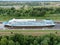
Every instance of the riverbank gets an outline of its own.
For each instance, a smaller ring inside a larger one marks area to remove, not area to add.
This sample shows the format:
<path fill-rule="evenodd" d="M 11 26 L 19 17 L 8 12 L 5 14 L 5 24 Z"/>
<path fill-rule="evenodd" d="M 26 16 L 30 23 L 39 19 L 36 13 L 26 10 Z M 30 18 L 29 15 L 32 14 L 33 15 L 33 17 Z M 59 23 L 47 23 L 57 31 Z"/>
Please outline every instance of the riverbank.
<path fill-rule="evenodd" d="M 59 36 L 60 34 L 60 30 L 0 30 L 0 35 L 7 35 L 16 34 L 17 32 L 17 34 L 30 35 L 37 36 L 44 35 L 52 33 L 56 34 L 56 32 Z"/>

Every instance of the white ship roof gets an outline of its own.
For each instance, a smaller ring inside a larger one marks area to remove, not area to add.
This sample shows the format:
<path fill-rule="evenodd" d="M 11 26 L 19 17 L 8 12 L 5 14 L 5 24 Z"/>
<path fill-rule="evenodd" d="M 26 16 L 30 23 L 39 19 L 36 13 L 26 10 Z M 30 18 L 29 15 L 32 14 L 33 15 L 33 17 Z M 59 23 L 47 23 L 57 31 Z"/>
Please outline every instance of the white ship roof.
<path fill-rule="evenodd" d="M 8 22 L 4 22 L 5 25 L 16 26 L 46 26 L 51 25 L 55 25 L 55 24 L 53 20 L 48 20 L 36 21 L 36 19 L 14 19 L 10 20 Z"/>
<path fill-rule="evenodd" d="M 23 21 L 21 22 L 28 21 L 36 21 L 36 19 L 11 19 L 13 20 L 9 20 L 9 22 L 20 22 Z"/>

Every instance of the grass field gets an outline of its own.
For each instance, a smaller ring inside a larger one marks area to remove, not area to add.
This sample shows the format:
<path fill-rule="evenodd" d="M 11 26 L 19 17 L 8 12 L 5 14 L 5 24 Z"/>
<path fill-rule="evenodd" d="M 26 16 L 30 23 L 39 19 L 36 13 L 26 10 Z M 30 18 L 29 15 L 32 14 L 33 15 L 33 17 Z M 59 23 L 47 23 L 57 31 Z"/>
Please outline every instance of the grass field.
<path fill-rule="evenodd" d="M 20 34 L 27 35 L 31 35 L 35 36 L 44 35 L 52 33 L 56 34 L 56 32 L 59 36 L 60 34 L 60 30 L 0 30 L 0 35 L 9 35 L 17 33 Z"/>
<path fill-rule="evenodd" d="M 39 20 L 45 19 L 49 19 L 56 20 L 60 20 L 60 14 L 47 14 L 46 16 L 42 17 L 20 17 L 8 16 L 4 16 L 0 15 L 0 21 L 7 21 L 14 18 L 23 19 L 30 19 L 28 18 L 33 19 L 41 19 Z"/>

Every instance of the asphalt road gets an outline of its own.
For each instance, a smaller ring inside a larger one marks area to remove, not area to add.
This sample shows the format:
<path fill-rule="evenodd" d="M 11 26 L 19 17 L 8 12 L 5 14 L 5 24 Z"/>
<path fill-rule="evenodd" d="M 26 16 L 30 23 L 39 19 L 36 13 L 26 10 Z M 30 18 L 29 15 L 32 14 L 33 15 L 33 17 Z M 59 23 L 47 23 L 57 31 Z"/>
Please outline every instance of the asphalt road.
<path fill-rule="evenodd" d="M 33 30 L 41 30 L 39 29 L 44 30 L 60 30 L 60 23 L 55 23 L 56 25 L 54 27 L 46 28 L 34 29 Z M 6 29 L 3 24 L 0 24 L 0 31 L 2 29 Z M 21 29 L 24 30 L 31 30 L 33 29 Z M 8 28 L 7 27 L 7 29 L 8 29 Z"/>

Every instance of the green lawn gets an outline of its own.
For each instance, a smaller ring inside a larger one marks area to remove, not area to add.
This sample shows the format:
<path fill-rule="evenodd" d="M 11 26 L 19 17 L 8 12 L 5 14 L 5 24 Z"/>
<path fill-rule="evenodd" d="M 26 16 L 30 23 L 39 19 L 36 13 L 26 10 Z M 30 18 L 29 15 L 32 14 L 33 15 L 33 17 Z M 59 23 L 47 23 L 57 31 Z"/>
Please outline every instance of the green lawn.
<path fill-rule="evenodd" d="M 16 29 L 18 30 L 0 30 L 0 32 L 57 32 L 55 31 L 60 32 L 60 30 L 22 30 Z"/>
<path fill-rule="evenodd" d="M 7 21 L 14 18 L 23 19 L 30 19 L 28 18 L 33 19 L 41 19 L 39 20 L 45 19 L 49 19 L 56 20 L 60 20 L 60 14 L 47 14 L 46 16 L 42 17 L 20 17 L 8 16 L 4 16 L 0 15 L 0 21 Z"/>
<path fill-rule="evenodd" d="M 9 35 L 17 33 L 19 34 L 28 35 L 38 36 L 43 35 L 50 34 L 51 33 L 56 34 L 56 32 L 59 36 L 60 34 L 60 30 L 0 30 L 0 35 Z"/>

